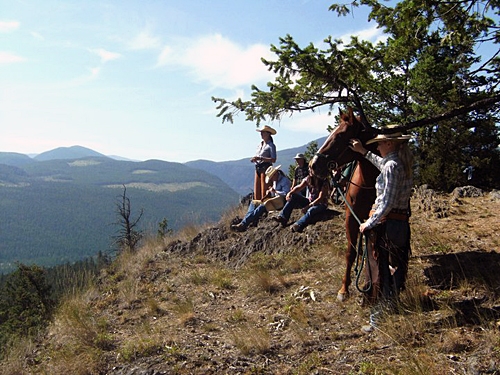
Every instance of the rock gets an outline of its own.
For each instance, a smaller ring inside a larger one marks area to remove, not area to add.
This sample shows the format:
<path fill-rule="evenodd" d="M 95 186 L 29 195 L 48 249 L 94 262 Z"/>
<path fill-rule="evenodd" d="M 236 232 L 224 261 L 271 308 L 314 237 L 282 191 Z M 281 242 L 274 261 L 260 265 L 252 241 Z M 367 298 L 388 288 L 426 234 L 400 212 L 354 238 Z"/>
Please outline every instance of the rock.
<path fill-rule="evenodd" d="M 484 195 L 484 192 L 480 189 L 473 186 L 465 186 L 461 187 L 458 187 L 453 190 L 452 194 L 452 198 L 459 198 L 476 197 L 480 197 Z"/>

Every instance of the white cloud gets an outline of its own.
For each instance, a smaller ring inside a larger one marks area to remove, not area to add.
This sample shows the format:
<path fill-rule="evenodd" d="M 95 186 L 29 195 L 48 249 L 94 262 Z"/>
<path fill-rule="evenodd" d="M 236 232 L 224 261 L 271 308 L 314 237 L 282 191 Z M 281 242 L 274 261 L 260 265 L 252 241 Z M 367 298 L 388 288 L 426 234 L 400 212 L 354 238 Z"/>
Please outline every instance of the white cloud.
<path fill-rule="evenodd" d="M 16 21 L 0 21 L 0 32 L 5 33 L 13 31 L 18 29 L 20 25 L 20 22 Z"/>
<path fill-rule="evenodd" d="M 118 53 L 111 52 L 101 48 L 102 49 L 92 49 L 89 51 L 97 55 L 101 58 L 101 62 L 103 63 L 123 57 L 122 56 L 122 55 Z"/>
<path fill-rule="evenodd" d="M 40 34 L 36 32 L 31 32 L 30 34 L 36 39 L 44 41 L 42 40 L 45 40 L 45 38 Z"/>
<path fill-rule="evenodd" d="M 286 128 L 291 131 L 309 133 L 309 134 L 323 136 L 328 134 L 327 129 L 330 124 L 333 128 L 336 124 L 334 114 L 328 116 L 328 111 L 326 108 L 323 112 L 314 112 L 316 113 L 309 112 L 301 114 L 294 114 L 292 118 L 287 118 L 281 121 L 286 121 Z"/>
<path fill-rule="evenodd" d="M 379 42 L 387 39 L 387 35 L 383 34 L 383 31 L 375 25 L 371 27 L 366 29 L 364 29 L 355 31 L 349 34 L 345 34 L 340 37 L 345 43 L 349 43 L 351 39 L 351 36 L 357 36 L 360 40 L 364 40 L 369 41 L 375 44 Z"/>
<path fill-rule="evenodd" d="M 218 34 L 214 34 L 197 39 L 184 41 L 176 46 L 168 46 L 164 48 L 158 58 L 157 66 L 176 65 L 188 67 L 197 81 L 207 81 L 213 86 L 232 89 L 263 81 L 271 80 L 272 76 L 261 62 L 262 57 L 270 59 L 272 55 L 267 45 L 255 44 L 245 48 Z"/>
<path fill-rule="evenodd" d="M 161 42 L 160 38 L 153 36 L 147 31 L 142 31 L 133 39 L 128 43 L 128 47 L 133 50 L 156 49 L 161 48 Z"/>
<path fill-rule="evenodd" d="M 172 48 L 169 46 L 165 46 L 161 51 L 161 52 L 158 58 L 157 65 L 158 66 L 162 66 L 167 65 L 171 63 L 175 63 L 175 60 L 173 54 Z"/>
<path fill-rule="evenodd" d="M 89 79 L 92 79 L 98 76 L 100 72 L 100 67 L 94 67 L 96 68 L 91 68 L 89 69 L 91 74 L 90 75 Z"/>
<path fill-rule="evenodd" d="M 26 61 L 26 59 L 25 58 L 18 55 L 16 55 L 12 53 L 4 51 L 0 51 L 0 64 L 6 64 L 22 62 Z"/>

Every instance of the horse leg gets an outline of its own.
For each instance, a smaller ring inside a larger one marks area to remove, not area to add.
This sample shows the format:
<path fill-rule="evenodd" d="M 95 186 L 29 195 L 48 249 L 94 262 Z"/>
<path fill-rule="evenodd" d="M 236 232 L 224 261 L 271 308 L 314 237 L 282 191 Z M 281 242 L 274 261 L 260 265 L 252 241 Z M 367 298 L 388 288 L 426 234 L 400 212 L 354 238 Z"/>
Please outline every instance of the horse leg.
<path fill-rule="evenodd" d="M 342 281 L 342 285 L 337 295 L 337 300 L 341 302 L 345 301 L 349 296 L 349 288 L 351 284 L 351 275 L 352 267 L 356 259 L 357 253 L 357 238 L 359 231 L 359 225 L 353 216 L 347 213 L 346 218 L 346 227 L 347 247 L 345 256 L 346 262 L 346 267 L 344 275 Z"/>

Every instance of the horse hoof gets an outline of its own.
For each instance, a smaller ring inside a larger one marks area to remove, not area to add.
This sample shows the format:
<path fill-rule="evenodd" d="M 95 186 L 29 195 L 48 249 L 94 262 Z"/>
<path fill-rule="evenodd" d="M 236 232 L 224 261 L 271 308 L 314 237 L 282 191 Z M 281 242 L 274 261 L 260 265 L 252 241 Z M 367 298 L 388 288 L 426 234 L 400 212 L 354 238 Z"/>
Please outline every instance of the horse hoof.
<path fill-rule="evenodd" d="M 348 293 L 344 293 L 338 292 L 337 296 L 337 300 L 340 302 L 344 302 L 349 296 Z"/>

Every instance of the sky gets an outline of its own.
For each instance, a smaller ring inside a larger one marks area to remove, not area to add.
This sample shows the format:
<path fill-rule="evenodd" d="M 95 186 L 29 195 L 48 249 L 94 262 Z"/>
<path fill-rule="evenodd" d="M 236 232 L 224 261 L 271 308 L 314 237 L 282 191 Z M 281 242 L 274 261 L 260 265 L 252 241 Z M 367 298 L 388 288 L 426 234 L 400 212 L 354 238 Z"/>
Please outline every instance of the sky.
<path fill-rule="evenodd" d="M 326 37 L 345 38 L 354 34 L 374 42 L 381 37 L 381 31 L 367 21 L 366 9 L 356 8 L 353 15 L 340 18 L 327 9 L 334 0 L 107 0 L 0 0 L 0 152 L 14 152 L 33 155 L 60 147 L 83 146 L 104 154 L 139 160 L 157 159 L 175 162 L 184 162 L 202 159 L 216 161 L 237 160 L 253 156 L 260 140 L 255 123 L 246 121 L 244 114 L 237 115 L 234 124 L 222 123 L 211 97 L 249 100 L 253 83 L 264 90 L 273 77 L 261 62 L 261 57 L 273 60 L 270 46 L 279 44 L 279 38 L 290 34 L 301 47 L 312 43 L 319 47 Z M 327 126 L 334 123 L 326 108 L 315 113 L 309 112 L 266 123 L 277 130 L 274 140 L 278 151 L 304 145 L 327 134 Z"/>

